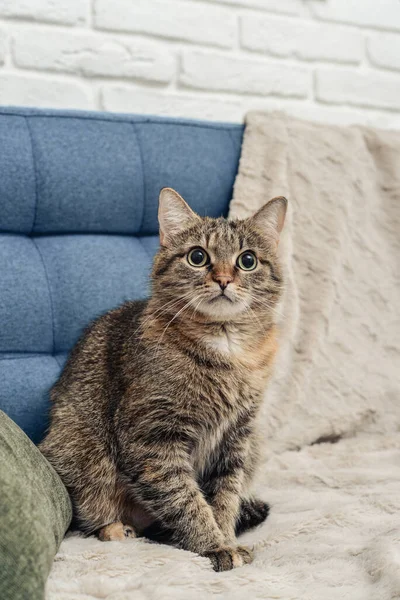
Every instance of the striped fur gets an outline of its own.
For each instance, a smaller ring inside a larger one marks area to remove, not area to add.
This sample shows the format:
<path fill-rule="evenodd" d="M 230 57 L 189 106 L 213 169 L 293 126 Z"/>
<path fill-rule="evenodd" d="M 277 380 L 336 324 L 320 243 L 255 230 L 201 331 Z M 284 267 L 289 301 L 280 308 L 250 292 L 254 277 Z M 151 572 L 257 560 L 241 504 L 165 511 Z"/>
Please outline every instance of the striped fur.
<path fill-rule="evenodd" d="M 252 561 L 252 552 L 237 545 L 236 534 L 265 520 L 268 510 L 263 502 L 248 499 L 248 489 L 257 461 L 257 415 L 276 349 L 275 307 L 281 295 L 282 277 L 276 254 L 276 247 L 287 201 L 280 198 L 271 202 L 254 217 L 242 222 L 197 217 L 174 191 L 170 190 L 160 197 L 161 248 L 154 261 L 151 299 L 146 302 L 129 302 L 101 317 L 89 326 L 71 353 L 60 378 L 51 391 L 51 427 L 40 448 L 61 476 L 72 497 L 76 524 L 86 533 L 98 532 L 100 539 L 115 539 L 163 530 L 176 546 L 208 556 L 216 570 L 226 570 Z M 199 246 L 208 252 L 211 262 L 203 268 L 190 266 L 187 259 L 188 250 Z M 252 272 L 241 271 L 235 263 L 242 250 L 252 250 L 258 258 L 258 265 Z M 221 273 L 232 280 L 224 291 L 219 284 Z"/>

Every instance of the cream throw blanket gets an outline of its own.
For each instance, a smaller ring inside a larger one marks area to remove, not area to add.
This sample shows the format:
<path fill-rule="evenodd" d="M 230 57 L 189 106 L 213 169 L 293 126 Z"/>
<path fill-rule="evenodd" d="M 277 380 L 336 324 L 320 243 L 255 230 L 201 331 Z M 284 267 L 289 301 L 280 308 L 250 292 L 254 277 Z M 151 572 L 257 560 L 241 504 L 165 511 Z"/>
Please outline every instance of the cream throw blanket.
<path fill-rule="evenodd" d="M 287 278 L 286 294 L 277 315 L 282 332 L 274 379 L 267 393 L 264 412 L 265 458 L 256 483 L 257 493 L 271 503 L 271 514 L 266 523 L 241 539 L 255 546 L 254 564 L 225 573 L 214 573 L 208 560 L 183 551 L 139 540 L 105 543 L 72 535 L 63 542 L 48 583 L 48 600 L 136 599 L 193 600 L 213 598 L 235 600 L 271 599 L 294 600 L 388 600 L 400 597 L 400 337 L 399 318 L 400 296 L 400 134 L 356 127 L 342 128 L 301 122 L 279 114 L 249 114 L 230 216 L 247 217 L 274 195 L 287 195 L 290 208 L 280 247 Z"/>

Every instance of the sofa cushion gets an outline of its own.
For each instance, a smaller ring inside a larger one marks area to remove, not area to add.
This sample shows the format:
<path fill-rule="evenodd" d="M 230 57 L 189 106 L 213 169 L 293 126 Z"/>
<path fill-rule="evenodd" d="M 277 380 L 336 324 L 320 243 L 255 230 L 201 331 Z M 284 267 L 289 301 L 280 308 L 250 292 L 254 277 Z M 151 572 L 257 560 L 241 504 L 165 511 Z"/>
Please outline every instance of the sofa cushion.
<path fill-rule="evenodd" d="M 145 298 L 148 293 L 148 277 L 153 257 L 158 247 L 157 207 L 159 190 L 165 186 L 173 187 L 186 198 L 195 211 L 212 216 L 226 215 L 238 166 L 243 127 L 236 125 L 128 115 L 0 108 L 0 267 L 0 408 L 13 418 L 35 442 L 40 441 L 47 425 L 48 391 L 59 375 L 64 358 L 89 321 L 126 300 Z"/>

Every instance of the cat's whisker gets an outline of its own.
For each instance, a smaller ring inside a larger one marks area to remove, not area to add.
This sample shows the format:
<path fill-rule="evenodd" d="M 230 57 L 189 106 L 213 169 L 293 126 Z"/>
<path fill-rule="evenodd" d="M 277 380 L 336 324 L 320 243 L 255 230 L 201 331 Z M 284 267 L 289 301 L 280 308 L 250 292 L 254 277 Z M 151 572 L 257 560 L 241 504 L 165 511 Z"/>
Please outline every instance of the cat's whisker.
<path fill-rule="evenodd" d="M 251 308 L 247 302 L 242 298 L 237 298 L 238 302 L 242 305 L 245 312 L 245 313 L 250 314 L 254 315 L 253 316 L 260 326 L 262 329 L 262 325 L 256 314 Z"/>
<path fill-rule="evenodd" d="M 132 339 L 135 335 L 148 321 L 152 320 L 153 316 L 154 315 L 151 315 L 143 321 L 140 322 L 139 326 L 135 329 L 134 330 L 129 337 L 129 341 L 133 340 Z M 180 300 L 174 299 L 172 299 L 166 303 L 159 309 L 158 309 L 153 313 L 155 314 L 161 311 L 165 307 L 171 304 L 175 304 Z"/>
<path fill-rule="evenodd" d="M 260 306 L 265 307 L 270 311 L 283 318 L 284 318 L 284 315 L 282 311 L 281 311 L 275 306 L 269 303 L 266 300 L 262 301 L 256 298 L 253 298 L 253 301 Z"/>
<path fill-rule="evenodd" d="M 203 295 L 200 300 L 198 304 L 194 307 L 191 318 L 192 320 L 199 307 L 205 298 Z"/>
<path fill-rule="evenodd" d="M 169 301 L 159 308 L 154 311 L 150 316 L 140 323 L 138 327 L 134 330 L 129 338 L 130 341 L 136 333 L 141 329 L 143 329 L 146 324 L 150 321 L 154 321 L 154 317 L 158 317 L 160 316 L 188 297 L 191 293 L 190 291 L 185 294 L 177 299 L 176 298 Z M 138 340 L 142 339 L 144 333 L 138 337 Z"/>
<path fill-rule="evenodd" d="M 246 303 L 242 302 L 247 313 L 251 313 L 261 328 L 262 330 L 263 326 L 260 320 L 253 309 Z"/>
<path fill-rule="evenodd" d="M 256 298 L 256 297 L 253 299 L 261 305 L 267 306 L 269 308 L 278 312 L 279 312 L 278 308 L 276 303 L 271 303 L 268 299 L 264 299 Z"/>
<path fill-rule="evenodd" d="M 136 336 L 136 340 L 137 346 L 134 355 L 135 359 L 140 353 L 140 343 L 144 338 L 147 334 L 147 330 L 151 324 L 158 318 L 178 305 L 192 293 L 188 292 L 176 300 L 168 302 L 154 312 L 155 320 L 152 314 L 140 324 L 129 338 L 131 342 L 133 336 L 140 330 L 142 330 L 141 335 Z M 150 320 L 151 322 L 150 324 L 146 325 Z M 144 327 L 142 326 L 147 325 Z"/>
<path fill-rule="evenodd" d="M 174 305 L 180 302 L 185 299 L 189 296 L 191 295 L 191 291 L 190 291 L 177 298 L 174 298 L 169 301 L 153 312 L 148 318 L 143 321 L 142 321 L 140 326 L 143 326 L 144 324 L 155 316 L 159 316 L 159 314 L 162 314 L 168 310 Z"/>
<path fill-rule="evenodd" d="M 197 300 L 199 296 L 195 296 L 197 297 L 193 298 L 180 309 L 167 324 L 162 333 L 157 344 L 155 355 L 155 359 L 157 357 L 160 346 L 164 336 L 167 330 L 173 321 L 186 309 L 190 306 L 192 302 Z"/>
<path fill-rule="evenodd" d="M 283 317 L 284 316 L 282 312 L 274 306 L 264 302 L 262 302 L 255 300 L 254 302 L 256 305 L 256 307 L 262 308 L 267 310 L 272 313 L 281 317 Z"/>

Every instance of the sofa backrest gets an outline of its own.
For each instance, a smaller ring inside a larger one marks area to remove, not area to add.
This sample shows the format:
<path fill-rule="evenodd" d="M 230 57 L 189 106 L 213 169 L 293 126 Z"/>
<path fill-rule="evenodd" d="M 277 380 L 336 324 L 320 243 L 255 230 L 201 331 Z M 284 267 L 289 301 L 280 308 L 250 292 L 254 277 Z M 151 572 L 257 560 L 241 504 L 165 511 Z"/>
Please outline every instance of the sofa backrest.
<path fill-rule="evenodd" d="M 36 443 L 42 438 L 48 423 L 48 391 L 58 377 L 69 351 L 86 325 L 95 317 L 129 299 L 145 298 L 148 292 L 148 275 L 158 244 L 157 206 L 159 190 L 166 185 L 175 188 L 199 214 L 213 216 L 226 215 L 237 170 L 243 130 L 243 126 L 142 116 L 0 108 L 0 406 Z"/>

